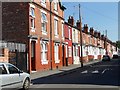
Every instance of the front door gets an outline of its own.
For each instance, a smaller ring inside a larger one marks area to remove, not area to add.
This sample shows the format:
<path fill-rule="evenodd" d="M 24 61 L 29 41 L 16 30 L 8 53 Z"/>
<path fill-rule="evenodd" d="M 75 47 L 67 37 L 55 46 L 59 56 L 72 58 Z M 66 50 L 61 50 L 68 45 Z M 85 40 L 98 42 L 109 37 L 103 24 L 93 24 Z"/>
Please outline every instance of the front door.
<path fill-rule="evenodd" d="M 37 42 L 33 41 L 31 43 L 31 67 L 32 71 L 35 71 L 36 70 L 35 59 L 35 43 Z"/>
<path fill-rule="evenodd" d="M 65 49 L 64 51 L 64 44 L 62 47 L 62 63 L 64 67 L 65 65 L 65 51 L 64 53 Z"/>

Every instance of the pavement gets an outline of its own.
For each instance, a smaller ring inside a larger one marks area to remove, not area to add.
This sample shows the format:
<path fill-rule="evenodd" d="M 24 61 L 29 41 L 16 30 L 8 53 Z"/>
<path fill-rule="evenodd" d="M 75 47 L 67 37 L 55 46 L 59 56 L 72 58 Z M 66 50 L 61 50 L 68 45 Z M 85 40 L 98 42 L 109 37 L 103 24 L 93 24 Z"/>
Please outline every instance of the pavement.
<path fill-rule="evenodd" d="M 76 70 L 81 68 L 82 69 L 80 64 L 76 65 L 72 64 L 74 65 L 64 66 L 64 67 L 52 70 L 42 71 L 33 72 L 29 75 L 31 75 L 31 80 L 39 78 L 41 78 L 49 76 L 55 76 L 68 74 L 76 71 Z M 100 62 L 100 60 L 93 60 L 95 61 L 86 62 L 88 63 L 83 63 L 83 65 L 84 67 L 90 65 L 94 64 L 98 62 Z"/>

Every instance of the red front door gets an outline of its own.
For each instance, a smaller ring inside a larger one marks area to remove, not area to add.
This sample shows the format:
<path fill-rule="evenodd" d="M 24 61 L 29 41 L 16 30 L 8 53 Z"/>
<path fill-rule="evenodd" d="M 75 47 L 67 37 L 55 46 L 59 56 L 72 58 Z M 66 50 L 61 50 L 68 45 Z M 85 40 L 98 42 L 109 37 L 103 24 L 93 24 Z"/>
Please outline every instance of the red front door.
<path fill-rule="evenodd" d="M 35 59 L 35 43 L 37 42 L 33 41 L 31 43 L 31 67 L 32 71 L 35 71 L 36 70 Z"/>

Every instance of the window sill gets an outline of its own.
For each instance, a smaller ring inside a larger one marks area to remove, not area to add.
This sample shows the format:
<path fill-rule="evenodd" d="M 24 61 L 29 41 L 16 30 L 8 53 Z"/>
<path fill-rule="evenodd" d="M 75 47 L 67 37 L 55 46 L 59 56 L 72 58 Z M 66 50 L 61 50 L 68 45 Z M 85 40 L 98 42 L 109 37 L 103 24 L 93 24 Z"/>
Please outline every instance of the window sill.
<path fill-rule="evenodd" d="M 58 11 L 56 10 L 54 10 L 54 14 L 55 12 L 58 16 Z"/>
<path fill-rule="evenodd" d="M 55 60 L 55 63 L 60 63 L 60 60 Z"/>
<path fill-rule="evenodd" d="M 35 32 L 35 28 L 31 27 L 31 32 Z"/>
<path fill-rule="evenodd" d="M 48 64 L 48 60 L 41 60 L 42 65 L 47 64 Z"/>
<path fill-rule="evenodd" d="M 48 35 L 46 34 L 48 33 L 42 30 L 42 34 L 44 35 Z"/>
<path fill-rule="evenodd" d="M 34 18 L 36 17 L 30 14 L 29 15 L 33 18 Z"/>
<path fill-rule="evenodd" d="M 55 35 L 56 38 L 59 38 L 59 35 Z"/>
<path fill-rule="evenodd" d="M 46 3 L 45 2 L 41 2 L 41 5 L 46 8 Z"/>

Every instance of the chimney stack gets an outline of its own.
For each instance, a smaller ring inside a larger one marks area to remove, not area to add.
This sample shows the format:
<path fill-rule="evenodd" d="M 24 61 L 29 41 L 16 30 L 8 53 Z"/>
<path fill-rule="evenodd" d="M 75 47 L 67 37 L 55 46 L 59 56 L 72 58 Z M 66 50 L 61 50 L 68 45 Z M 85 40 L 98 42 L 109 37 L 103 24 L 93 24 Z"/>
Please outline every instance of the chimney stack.
<path fill-rule="evenodd" d="M 88 33 L 88 25 L 86 24 L 84 24 L 84 32 L 87 33 Z"/>
<path fill-rule="evenodd" d="M 73 16 L 69 16 L 68 23 L 73 26 L 74 24 L 74 20 Z"/>
<path fill-rule="evenodd" d="M 98 32 L 96 30 L 94 33 L 95 38 L 96 37 L 98 37 Z"/>
<path fill-rule="evenodd" d="M 100 38 L 101 34 L 102 33 L 98 32 L 98 38 Z"/>
<path fill-rule="evenodd" d="M 90 29 L 90 34 L 93 35 L 94 35 L 94 30 L 92 26 Z"/>
<path fill-rule="evenodd" d="M 103 35 L 101 35 L 101 39 L 104 40 L 105 40 L 105 36 Z"/>
<path fill-rule="evenodd" d="M 81 21 L 77 20 L 76 25 L 79 30 L 80 27 L 80 22 Z"/>

